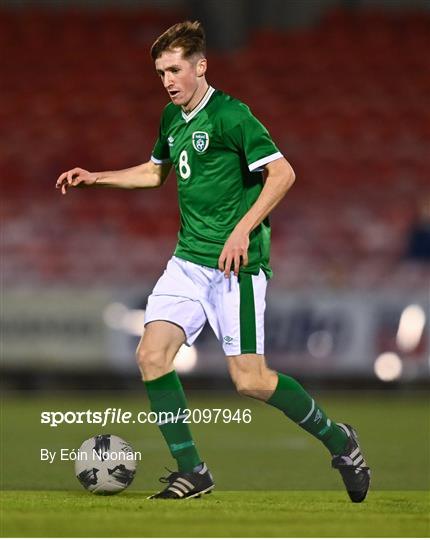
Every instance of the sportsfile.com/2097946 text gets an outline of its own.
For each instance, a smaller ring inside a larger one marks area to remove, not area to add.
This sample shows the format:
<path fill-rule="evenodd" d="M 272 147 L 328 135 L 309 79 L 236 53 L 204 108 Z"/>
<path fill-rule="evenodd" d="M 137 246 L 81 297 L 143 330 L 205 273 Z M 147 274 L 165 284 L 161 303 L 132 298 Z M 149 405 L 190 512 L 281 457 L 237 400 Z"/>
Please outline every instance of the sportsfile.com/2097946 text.
<path fill-rule="evenodd" d="M 42 411 L 40 419 L 41 424 L 46 424 L 52 427 L 57 427 L 62 424 L 96 424 L 104 427 L 109 424 L 125 424 L 136 423 L 143 424 L 147 423 L 152 424 L 162 425 L 166 423 L 203 423 L 207 424 L 212 423 L 250 423 L 252 420 L 252 411 L 249 409 L 231 409 L 227 408 L 179 409 L 175 412 L 164 411 L 160 412 L 150 411 L 140 411 L 135 413 L 118 408 L 111 408 L 109 407 L 102 411 L 94 411 L 90 410 L 82 411 Z"/>

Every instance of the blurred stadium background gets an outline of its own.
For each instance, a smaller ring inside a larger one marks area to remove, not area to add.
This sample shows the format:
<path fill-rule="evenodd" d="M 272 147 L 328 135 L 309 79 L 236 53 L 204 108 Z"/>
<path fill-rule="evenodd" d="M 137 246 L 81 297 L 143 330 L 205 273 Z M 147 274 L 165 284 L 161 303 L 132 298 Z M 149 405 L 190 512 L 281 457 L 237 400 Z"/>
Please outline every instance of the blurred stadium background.
<path fill-rule="evenodd" d="M 33 1 L 3 1 L 0 12 L 1 80 L 0 113 L 3 135 L 0 140 L 2 253 L 2 383 L 5 388 L 37 389 L 55 386 L 141 387 L 133 353 L 143 326 L 145 300 L 174 248 L 178 221 L 174 176 L 160 191 L 78 190 L 63 198 L 53 187 L 59 173 L 77 165 L 93 170 L 124 168 L 148 160 L 166 97 L 149 59 L 148 48 L 156 36 L 175 21 L 197 17 L 206 25 L 209 47 L 209 82 L 246 102 L 267 127 L 295 169 L 298 181 L 272 217 L 274 279 L 270 282 L 266 330 L 270 365 L 316 384 L 409 386 L 429 383 L 430 179 L 430 2 L 423 0 L 197 1 L 193 0 L 85 1 L 71 0 Z M 192 350 L 183 350 L 176 368 L 191 381 L 203 380 L 222 386 L 228 377 L 221 351 L 208 328 Z"/>

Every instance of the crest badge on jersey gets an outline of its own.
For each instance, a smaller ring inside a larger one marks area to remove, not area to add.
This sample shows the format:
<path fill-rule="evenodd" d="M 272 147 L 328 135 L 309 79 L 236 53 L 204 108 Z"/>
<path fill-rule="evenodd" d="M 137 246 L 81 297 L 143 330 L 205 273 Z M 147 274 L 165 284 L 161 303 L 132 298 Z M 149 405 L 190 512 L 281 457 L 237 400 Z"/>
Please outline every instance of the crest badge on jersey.
<path fill-rule="evenodd" d="M 194 148 L 197 152 L 202 153 L 208 148 L 209 142 L 209 136 L 207 132 L 201 131 L 197 131 L 192 133 L 192 143 Z"/>

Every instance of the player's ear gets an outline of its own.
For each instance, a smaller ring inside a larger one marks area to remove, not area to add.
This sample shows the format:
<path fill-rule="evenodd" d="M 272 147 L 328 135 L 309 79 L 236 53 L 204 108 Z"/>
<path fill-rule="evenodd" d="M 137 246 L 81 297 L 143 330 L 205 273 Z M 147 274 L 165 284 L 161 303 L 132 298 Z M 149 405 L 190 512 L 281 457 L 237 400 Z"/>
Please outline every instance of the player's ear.
<path fill-rule="evenodd" d="M 204 76 L 206 72 L 207 66 L 207 62 L 206 58 L 200 58 L 197 62 L 196 68 L 197 72 L 197 76 L 200 77 Z"/>

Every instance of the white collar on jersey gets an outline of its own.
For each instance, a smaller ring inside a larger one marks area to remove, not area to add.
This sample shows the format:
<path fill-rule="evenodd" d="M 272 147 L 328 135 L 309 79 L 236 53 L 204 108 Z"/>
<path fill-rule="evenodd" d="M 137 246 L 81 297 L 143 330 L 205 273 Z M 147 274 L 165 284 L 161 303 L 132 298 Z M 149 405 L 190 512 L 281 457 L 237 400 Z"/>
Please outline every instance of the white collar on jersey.
<path fill-rule="evenodd" d="M 187 114 L 182 110 L 182 116 L 183 118 L 187 123 L 192 119 L 205 107 L 213 93 L 216 91 L 213 87 L 209 86 L 205 94 L 199 103 L 191 112 Z"/>

